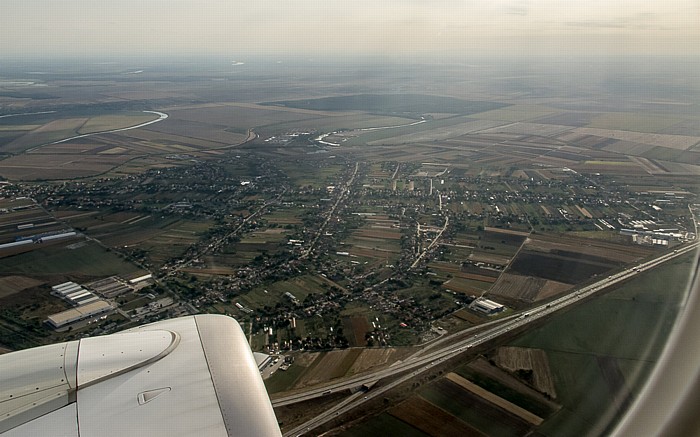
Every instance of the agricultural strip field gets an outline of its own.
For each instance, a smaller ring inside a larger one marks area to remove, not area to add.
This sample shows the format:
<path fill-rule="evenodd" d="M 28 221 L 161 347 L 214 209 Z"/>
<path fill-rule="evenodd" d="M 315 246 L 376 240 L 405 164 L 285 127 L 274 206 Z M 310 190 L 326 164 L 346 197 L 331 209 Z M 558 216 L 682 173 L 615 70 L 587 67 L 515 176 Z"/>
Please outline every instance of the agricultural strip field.
<path fill-rule="evenodd" d="M 452 278 L 442 284 L 443 288 L 460 293 L 463 293 L 477 295 L 486 290 L 490 287 L 493 281 L 482 281 L 458 278 Z"/>
<path fill-rule="evenodd" d="M 309 368 L 310 362 L 306 362 L 297 358 L 294 364 L 290 366 L 288 370 L 284 371 L 278 371 L 271 377 L 263 381 L 268 393 L 271 394 L 283 392 L 292 388 L 299 379 Z M 313 357 L 311 361 L 312 361 L 320 354 L 318 353 L 308 354 Z"/>
<path fill-rule="evenodd" d="M 340 350 L 334 350 L 321 355 L 314 362 L 295 385 L 298 388 L 317 384 L 341 377 L 347 374 L 355 361 L 361 354 L 363 349 L 357 348 L 352 349 Z"/>
<path fill-rule="evenodd" d="M 466 423 L 453 415 L 441 409 L 432 403 L 420 397 L 412 397 L 393 408 L 389 410 L 389 414 L 403 421 L 425 433 L 434 436 L 447 436 L 451 435 L 468 436 L 481 436 L 481 434 Z"/>
<path fill-rule="evenodd" d="M 443 262 L 438 261 L 429 264 L 428 266 L 438 272 L 446 273 L 458 278 L 479 282 L 494 283 L 499 273 L 493 271 L 472 267 L 472 269 L 480 273 L 470 273 L 462 270 L 459 264 Z"/>
<path fill-rule="evenodd" d="M 461 117 L 457 118 L 448 118 L 406 127 L 374 132 L 360 136 L 354 143 L 361 139 L 365 141 L 370 145 L 384 145 L 427 142 L 437 141 L 460 137 L 467 134 L 498 126 L 502 123 L 496 121 L 486 120 L 476 120 L 469 117 Z M 455 153 L 451 151 L 447 153 Z"/>
<path fill-rule="evenodd" d="M 420 397 L 415 397 L 408 400 L 419 399 L 423 400 L 420 405 L 427 403 L 432 406 L 431 413 L 437 408 L 443 411 L 441 419 L 450 422 L 458 421 L 460 425 L 477 430 L 484 435 L 524 435 L 532 426 L 517 416 L 499 408 L 473 392 L 445 378 L 441 378 L 418 391 Z M 434 418 L 426 423 L 433 425 Z M 460 434 L 438 434 L 442 435 L 462 435 Z M 447 413 L 450 417 L 444 417 Z"/>
<path fill-rule="evenodd" d="M 539 278 L 510 273 L 504 273 L 499 278 L 494 285 L 489 291 L 490 294 L 520 300 L 527 302 L 534 302 L 552 297 L 569 289 L 571 285 L 555 281 Z"/>
<path fill-rule="evenodd" d="M 621 401 L 637 394 L 660 354 L 678 311 L 678 304 L 683 296 L 688 273 L 692 268 L 692 258 L 688 256 L 676 259 L 647 273 L 643 273 L 609 293 L 583 303 L 565 313 L 555 315 L 547 324 L 530 331 L 511 343 L 515 346 L 541 349 L 546 352 L 553 375 L 558 400 L 563 406 L 562 410 L 543 423 L 539 430 L 543 435 L 572 436 L 604 434 L 610 418 L 618 414 L 625 403 Z M 621 384 L 619 374 L 625 380 Z"/>
<path fill-rule="evenodd" d="M 371 129 L 380 128 L 388 126 L 396 126 L 409 124 L 415 122 L 414 119 L 367 114 L 352 114 L 343 116 L 329 116 L 309 118 L 294 121 L 262 126 L 255 131 L 267 134 L 273 134 L 284 133 L 292 130 L 299 129 L 312 130 L 325 133 L 343 130 L 339 135 L 341 134 L 345 137 L 362 132 L 365 129 Z M 353 130 L 349 133 L 345 132 L 347 130 Z M 330 139 L 334 137 L 327 137 Z"/>
<path fill-rule="evenodd" d="M 265 105 L 316 110 L 321 111 L 350 111 L 354 110 L 367 112 L 387 114 L 421 114 L 434 112 L 466 115 L 501 108 L 508 105 L 499 103 L 482 101 L 471 101 L 439 96 L 410 94 L 361 94 L 357 95 L 329 97 L 315 99 L 279 101 L 266 103 Z"/>
<path fill-rule="evenodd" d="M 248 136 L 244 133 L 227 132 L 227 126 L 210 123 L 204 123 L 180 119 L 176 117 L 170 117 L 162 122 L 148 126 L 142 129 L 187 138 L 192 138 L 219 143 L 223 145 L 228 144 L 241 144 Z"/>
<path fill-rule="evenodd" d="M 566 236 L 558 238 L 553 235 L 538 235 L 527 241 L 518 255 L 513 261 L 508 272 L 528 276 L 536 277 L 567 284 L 574 284 L 604 273 L 609 270 L 640 259 L 653 253 L 651 249 L 638 245 L 626 245 L 590 239 L 579 239 Z M 510 277 L 503 280 L 503 293 L 509 293 L 506 285 L 515 278 Z M 531 298 L 530 293 L 526 297 Z"/>
<path fill-rule="evenodd" d="M 157 119 L 159 116 L 155 114 L 145 113 L 130 113 L 124 114 L 102 115 L 90 118 L 82 125 L 78 131 L 79 134 L 85 134 L 119 129 L 137 125 Z"/>
<path fill-rule="evenodd" d="M 365 316 L 353 316 L 343 318 L 343 325 L 344 333 L 351 347 L 360 346 L 366 346 L 365 334 L 371 330 L 370 325 Z"/>
<path fill-rule="evenodd" d="M 523 275 L 531 275 L 537 277 L 562 283 L 573 284 L 584 281 L 596 275 L 600 275 L 616 266 L 610 262 L 610 264 L 592 261 L 588 261 L 579 257 L 573 257 L 550 254 L 545 254 L 524 250 L 517 255 L 510 268 L 510 271 Z"/>
<path fill-rule="evenodd" d="M 571 131 L 577 134 L 592 135 L 600 137 L 633 142 L 658 146 L 670 149 L 683 150 L 687 150 L 698 143 L 700 141 L 700 137 L 694 136 L 674 135 L 647 133 L 614 129 L 589 128 L 576 128 Z"/>
<path fill-rule="evenodd" d="M 259 105 L 241 105 L 225 103 L 219 104 L 209 104 L 186 107 L 179 107 L 167 110 L 171 118 L 176 121 L 199 123 L 205 125 L 222 126 L 228 128 L 244 130 L 261 126 L 290 122 L 294 122 L 305 119 L 323 117 L 324 113 L 283 110 L 287 108 L 278 109 L 273 106 L 267 107 Z"/>
<path fill-rule="evenodd" d="M 468 322 L 472 324 L 479 324 L 484 322 L 484 318 L 482 316 L 464 309 L 461 309 L 451 314 L 461 320 Z"/>
<path fill-rule="evenodd" d="M 495 360 L 498 359 L 497 355 L 489 360 L 484 357 L 480 357 L 466 365 L 458 368 L 454 372 L 479 386 L 543 418 L 548 418 L 562 407 L 553 400 L 557 396 L 551 383 L 543 384 L 549 391 L 544 392 L 533 388 L 532 381 L 536 372 L 539 381 L 552 382 L 552 374 L 549 369 L 544 352 L 540 350 L 541 359 L 534 365 L 530 365 L 528 369 L 515 369 L 519 370 L 532 370 L 532 379 L 526 382 L 516 376 L 516 373 L 502 369 Z"/>
<path fill-rule="evenodd" d="M 405 358 L 415 351 L 411 348 L 401 348 L 393 347 L 391 348 L 380 348 L 362 349 L 362 351 L 350 368 L 347 374 L 355 374 L 363 372 L 379 366 L 383 366 L 388 364 Z"/>
<path fill-rule="evenodd" d="M 532 105 L 512 105 L 505 108 L 482 112 L 472 115 L 473 118 L 502 121 L 507 122 L 513 122 L 528 121 L 555 114 L 561 110 L 559 110 L 542 106 Z M 566 124 L 564 123 L 554 123 L 557 124 Z"/>
<path fill-rule="evenodd" d="M 105 114 L 101 115 L 70 118 L 60 113 L 22 116 L 22 121 L 35 124 L 21 125 L 14 131 L 20 131 L 20 135 L 0 149 L 2 151 L 13 153 L 19 153 L 34 147 L 46 145 L 53 142 L 79 135 L 106 131 L 134 126 L 156 119 L 157 115 L 138 112 L 126 112 L 128 113 Z M 0 122 L 0 129 L 6 130 L 12 126 L 3 126 Z M 30 130 L 25 128 L 29 126 L 34 128 Z"/>
<path fill-rule="evenodd" d="M 87 118 L 65 118 L 63 119 L 53 120 L 44 124 L 40 127 L 26 133 L 8 144 L 3 145 L 0 149 L 0 151 L 7 153 L 20 153 L 28 149 L 48 143 L 61 140 L 76 135 L 81 126 L 89 119 Z"/>
<path fill-rule="evenodd" d="M 383 413 L 373 417 L 366 421 L 343 432 L 339 435 L 343 437 L 363 437 L 372 436 L 393 435 L 405 437 L 424 437 L 432 434 L 422 432 L 403 421 L 387 413 Z"/>
<path fill-rule="evenodd" d="M 24 276 L 11 275 L 11 276 L 0 277 L 0 299 L 1 299 L 30 288 L 36 287 L 43 284 L 43 281 Z"/>
<path fill-rule="evenodd" d="M 542 423 L 543 419 L 536 415 L 484 389 L 455 373 L 449 373 L 446 377 L 448 380 L 484 399 L 498 407 L 534 425 L 538 425 Z"/>
<path fill-rule="evenodd" d="M 532 371 L 532 385 L 540 392 L 549 394 L 552 398 L 556 398 L 556 392 L 552 378 L 547 356 L 543 350 L 511 347 L 500 347 L 496 353 L 495 360 L 498 366 L 511 372 L 515 372 L 521 370 Z"/>
<path fill-rule="evenodd" d="M 59 180 L 86 177 L 104 173 L 128 161 L 131 157 L 127 155 L 73 155 L 67 154 L 53 155 L 33 154 L 16 155 L 0 162 L 0 175 L 12 180 Z"/>

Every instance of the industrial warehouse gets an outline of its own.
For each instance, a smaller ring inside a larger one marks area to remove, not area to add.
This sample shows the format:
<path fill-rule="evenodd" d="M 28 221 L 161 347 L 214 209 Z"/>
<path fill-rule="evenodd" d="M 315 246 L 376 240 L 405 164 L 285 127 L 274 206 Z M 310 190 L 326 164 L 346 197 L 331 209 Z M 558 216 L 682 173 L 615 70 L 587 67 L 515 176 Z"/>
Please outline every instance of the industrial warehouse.
<path fill-rule="evenodd" d="M 113 310 L 114 308 L 111 304 L 103 300 L 99 300 L 83 305 L 58 313 L 50 315 L 47 320 L 47 323 L 55 329 L 61 329 L 73 323 L 80 321 L 99 315 L 105 315 Z"/>

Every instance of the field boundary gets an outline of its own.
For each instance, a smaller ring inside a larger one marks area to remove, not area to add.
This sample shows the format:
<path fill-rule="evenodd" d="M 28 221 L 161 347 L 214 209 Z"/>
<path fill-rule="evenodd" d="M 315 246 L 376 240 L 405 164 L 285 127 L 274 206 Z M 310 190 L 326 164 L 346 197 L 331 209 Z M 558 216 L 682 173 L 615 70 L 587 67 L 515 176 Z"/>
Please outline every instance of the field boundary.
<path fill-rule="evenodd" d="M 506 400 L 496 395 L 489 391 L 484 389 L 455 373 L 450 373 L 445 377 L 452 382 L 495 405 L 534 425 L 540 425 L 544 420 L 544 419 Z"/>

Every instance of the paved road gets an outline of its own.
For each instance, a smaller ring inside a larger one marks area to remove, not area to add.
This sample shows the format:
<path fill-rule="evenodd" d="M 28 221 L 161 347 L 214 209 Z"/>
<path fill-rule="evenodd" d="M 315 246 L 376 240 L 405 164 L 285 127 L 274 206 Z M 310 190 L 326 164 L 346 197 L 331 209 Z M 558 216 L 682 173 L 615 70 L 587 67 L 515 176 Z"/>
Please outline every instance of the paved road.
<path fill-rule="evenodd" d="M 415 268 L 427 253 L 431 249 L 435 246 L 444 232 L 447 228 L 449 223 L 449 217 L 447 214 L 445 217 L 445 223 L 440 231 L 433 240 L 430 245 L 428 245 L 411 265 L 409 269 Z"/>
<path fill-rule="evenodd" d="M 332 207 L 326 219 L 319 229 L 316 235 L 309 245 L 306 249 L 301 256 L 302 259 L 308 257 L 312 252 L 315 245 L 325 229 L 330 220 L 332 219 L 338 206 L 345 197 L 349 190 L 357 174 L 359 167 L 359 163 L 355 163 L 355 168 L 350 178 L 344 186 L 336 201 Z"/>
<path fill-rule="evenodd" d="M 437 349 L 424 355 L 417 354 L 384 370 L 350 378 L 320 387 L 278 398 L 272 401 L 273 406 L 287 405 L 311 399 L 376 381 L 409 371 L 396 381 L 358 396 L 354 395 L 320 415 L 287 432 L 285 436 L 295 435 L 309 431 L 331 420 L 336 416 L 352 409 L 364 402 L 380 395 L 390 389 L 439 364 L 443 361 L 458 355 L 469 348 L 489 342 L 505 334 L 514 329 L 521 328 L 539 319 L 593 295 L 613 285 L 624 281 L 677 257 L 684 255 L 697 249 L 700 243 L 696 242 L 689 245 L 634 266 L 589 285 L 567 295 L 504 320 L 499 324 L 482 332 Z"/>

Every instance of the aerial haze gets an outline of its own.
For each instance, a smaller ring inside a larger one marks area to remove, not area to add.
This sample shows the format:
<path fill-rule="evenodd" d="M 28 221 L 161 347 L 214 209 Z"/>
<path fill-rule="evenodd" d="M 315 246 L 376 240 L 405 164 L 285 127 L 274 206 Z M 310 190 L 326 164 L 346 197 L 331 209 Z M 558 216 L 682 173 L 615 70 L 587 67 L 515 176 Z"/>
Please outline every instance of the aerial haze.
<path fill-rule="evenodd" d="M 19 56 L 79 56 L 104 54 L 139 56 L 196 54 L 257 55 L 341 56 L 378 55 L 411 58 L 416 56 L 537 55 L 696 55 L 700 46 L 700 29 L 697 25 L 700 4 L 693 0 L 676 0 L 667 2 L 631 1 L 591 1 L 582 3 L 554 0 L 465 0 L 442 0 L 435 2 L 400 0 L 377 2 L 366 0 L 353 2 L 304 0 L 291 2 L 268 0 L 248 2 L 173 0 L 125 1 L 91 0 L 5 0 L 0 21 L 1 54 Z"/>
<path fill-rule="evenodd" d="M 283 435 L 483 435 L 606 436 L 639 396 L 653 368 L 669 355 L 663 351 L 688 300 L 687 279 L 697 266 L 700 163 L 700 2 L 520 0 L 255 1 L 251 2 L 172 0 L 2 0 L 0 20 L 0 355 L 0 388 L 32 379 L 14 376 L 24 349 L 86 338 L 98 345 L 110 334 L 166 319 L 163 329 L 192 334 L 166 348 L 180 373 L 165 372 L 163 380 L 183 380 L 186 390 L 121 370 L 116 374 L 140 386 L 123 399 L 151 402 L 165 417 L 177 411 L 157 404 L 168 400 L 186 410 L 169 426 L 216 409 L 247 415 L 251 404 L 229 408 L 211 396 L 194 411 L 171 395 L 187 397 L 216 378 L 180 347 L 196 344 L 192 315 L 217 314 L 235 318 L 258 362 L 247 361 L 264 403 L 270 400 Z M 98 404 L 67 394 L 66 402 L 81 399 L 65 417 L 89 418 L 102 426 L 116 395 Z M 21 412 L 22 425 L 8 414 L 24 399 L 17 397 L 0 402 L 0 431 L 53 418 L 38 404 L 39 421 Z M 163 420 L 149 414 L 141 423 L 129 407 L 120 422 L 171 435 Z M 246 347 L 218 344 L 216 350 L 249 355 Z M 211 357 L 231 370 L 231 360 L 216 352 Z M 240 385 L 221 390 L 238 398 Z M 33 383 L 21 396 L 39 396 Z M 210 354 L 200 330 L 201 351 Z M 237 322 L 217 315 L 230 328 Z"/>

